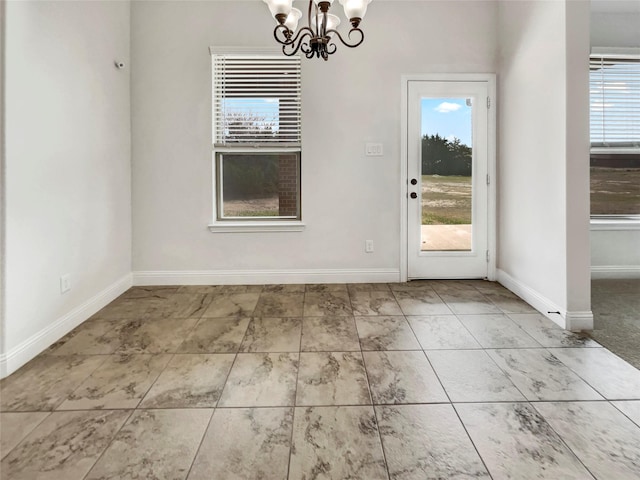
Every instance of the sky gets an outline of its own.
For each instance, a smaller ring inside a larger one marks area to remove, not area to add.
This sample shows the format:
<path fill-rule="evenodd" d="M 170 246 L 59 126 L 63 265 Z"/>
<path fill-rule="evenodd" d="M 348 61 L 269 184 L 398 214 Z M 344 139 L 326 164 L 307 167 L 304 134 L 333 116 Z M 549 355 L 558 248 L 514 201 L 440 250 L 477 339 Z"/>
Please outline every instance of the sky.
<path fill-rule="evenodd" d="M 433 135 L 437 133 L 442 137 L 452 140 L 454 137 L 460 139 L 461 143 L 471 146 L 472 126 L 472 107 L 466 106 L 466 98 L 450 98 L 440 97 L 438 98 L 423 98 L 421 102 L 421 110 L 422 126 L 421 131 L 422 135 L 428 134 Z"/>

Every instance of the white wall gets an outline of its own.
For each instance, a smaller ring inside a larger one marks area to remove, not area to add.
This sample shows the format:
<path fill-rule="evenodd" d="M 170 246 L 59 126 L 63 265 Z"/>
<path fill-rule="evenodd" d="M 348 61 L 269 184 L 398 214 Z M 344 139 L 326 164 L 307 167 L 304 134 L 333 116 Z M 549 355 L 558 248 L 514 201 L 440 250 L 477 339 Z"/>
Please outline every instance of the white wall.
<path fill-rule="evenodd" d="M 0 2 L 0 356 L 5 352 L 5 286 L 6 288 L 5 275 L 6 254 L 5 245 L 5 209 L 6 205 L 5 196 L 5 116 L 5 79 L 4 74 L 5 70 L 4 66 L 5 62 L 5 35 L 6 29 L 5 2 Z"/>
<path fill-rule="evenodd" d="M 400 224 L 400 79 L 402 74 L 436 72 L 495 72 L 496 8 L 495 2 L 373 2 L 362 25 L 366 36 L 365 43 L 353 51 L 343 47 L 327 62 L 303 59 L 303 108 L 302 197 L 304 233 L 210 233 L 207 227 L 212 218 L 211 151 L 211 82 L 209 46 L 274 46 L 268 8 L 260 2 L 133 2 L 132 8 L 133 246 L 134 281 L 141 283 L 194 283 L 210 281 L 243 282 L 333 280 L 394 280 L 398 279 Z M 384 157 L 364 157 L 364 145 L 367 140 L 384 143 Z M 375 253 L 364 253 L 364 239 L 375 240 Z"/>
<path fill-rule="evenodd" d="M 589 320 L 588 253 L 588 156 L 585 147 L 588 141 L 588 129 L 585 122 L 578 120 L 575 126 L 570 125 L 585 109 L 580 104 L 579 94 L 585 95 L 586 64 L 568 56 L 588 52 L 588 17 L 583 10 L 589 3 L 577 2 L 573 7 L 564 2 L 524 2 L 499 2 L 499 26 L 498 195 L 498 265 L 500 281 L 522 295 L 541 311 L 558 310 L 562 316 L 551 315 L 558 323 L 569 328 L 589 327 L 570 320 L 565 315 L 582 314 Z M 568 88 L 571 81 L 577 81 L 577 93 Z"/>
<path fill-rule="evenodd" d="M 640 277 L 640 227 L 630 230 L 624 226 L 613 227 L 608 231 L 599 226 L 591 229 L 591 257 L 593 277 Z M 629 10 L 635 10 L 622 13 L 591 12 L 591 47 L 631 47 L 640 48 L 640 2 L 629 1 Z"/>
<path fill-rule="evenodd" d="M 131 268 L 130 125 L 129 70 L 116 70 L 113 60 L 120 59 L 128 63 L 129 52 L 130 6 L 128 2 L 97 2 L 7 2 L 6 7 L 6 189 L 6 317 L 0 375 L 10 373 L 128 287 Z M 64 295 L 60 293 L 60 275 L 71 274 L 72 290 Z"/>

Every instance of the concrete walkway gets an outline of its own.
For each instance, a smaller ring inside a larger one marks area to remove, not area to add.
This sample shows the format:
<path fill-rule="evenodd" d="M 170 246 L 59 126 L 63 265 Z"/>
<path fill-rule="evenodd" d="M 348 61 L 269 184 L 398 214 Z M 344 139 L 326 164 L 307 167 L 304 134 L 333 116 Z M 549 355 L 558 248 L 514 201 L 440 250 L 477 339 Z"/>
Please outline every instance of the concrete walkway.
<path fill-rule="evenodd" d="M 471 237 L 472 225 L 422 225 L 421 230 L 422 245 L 421 246 L 421 251 L 462 251 L 471 250 Z"/>

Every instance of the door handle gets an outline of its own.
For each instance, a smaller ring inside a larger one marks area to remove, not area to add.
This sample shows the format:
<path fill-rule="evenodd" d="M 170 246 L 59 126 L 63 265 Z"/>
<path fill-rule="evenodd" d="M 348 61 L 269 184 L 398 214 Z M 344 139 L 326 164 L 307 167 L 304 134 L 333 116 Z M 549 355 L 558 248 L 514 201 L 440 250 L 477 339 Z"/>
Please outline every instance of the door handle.
<path fill-rule="evenodd" d="M 416 199 L 417 198 L 417 194 L 416 192 L 412 192 L 411 191 L 410 196 L 412 199 Z"/>

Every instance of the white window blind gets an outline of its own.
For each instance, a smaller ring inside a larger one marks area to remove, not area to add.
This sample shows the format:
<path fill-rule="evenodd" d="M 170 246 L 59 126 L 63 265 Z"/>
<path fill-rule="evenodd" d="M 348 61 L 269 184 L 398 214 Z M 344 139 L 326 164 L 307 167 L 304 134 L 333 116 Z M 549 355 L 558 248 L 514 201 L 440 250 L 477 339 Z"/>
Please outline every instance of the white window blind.
<path fill-rule="evenodd" d="M 299 56 L 286 57 L 281 54 L 251 53 L 223 53 L 212 51 L 213 77 L 213 88 L 214 144 L 219 147 L 238 146 L 300 147 L 301 139 L 301 64 Z"/>
<path fill-rule="evenodd" d="M 619 148 L 640 148 L 640 55 L 626 55 L 622 56 L 597 54 L 590 57 L 590 134 L 592 147 Z"/>

